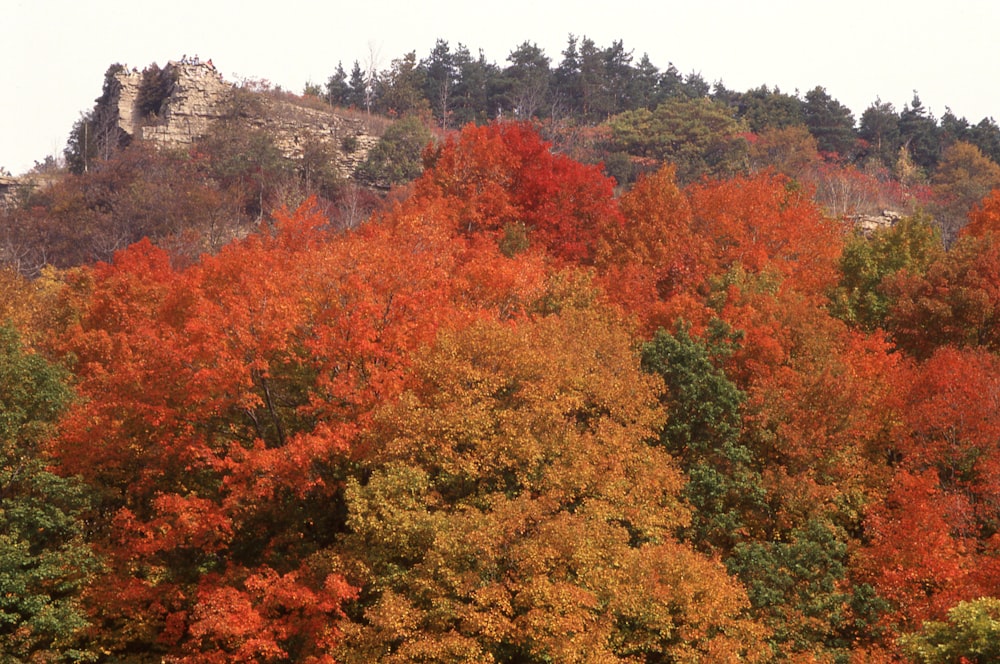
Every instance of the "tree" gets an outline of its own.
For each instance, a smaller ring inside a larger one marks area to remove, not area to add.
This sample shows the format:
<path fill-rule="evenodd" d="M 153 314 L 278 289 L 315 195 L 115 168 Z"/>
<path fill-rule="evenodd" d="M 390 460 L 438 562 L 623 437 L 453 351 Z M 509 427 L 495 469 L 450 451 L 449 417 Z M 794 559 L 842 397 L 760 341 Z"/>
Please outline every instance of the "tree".
<path fill-rule="evenodd" d="M 354 108 L 370 110 L 369 105 L 369 87 L 370 83 L 366 77 L 359 62 L 356 59 L 353 64 L 348 85 L 349 89 L 347 93 L 346 100 L 347 105 Z"/>
<path fill-rule="evenodd" d="M 530 246 L 547 253 L 556 260 L 588 264 L 592 262 L 602 236 L 621 221 L 613 196 L 613 182 L 596 166 L 583 165 L 563 155 L 556 155 L 528 123 L 496 123 L 481 127 L 467 126 L 455 137 L 450 137 L 428 156 L 428 169 L 415 186 L 418 199 L 446 198 L 457 216 L 457 231 L 467 235 L 484 234 L 496 240 L 511 232 L 524 233 Z"/>
<path fill-rule="evenodd" d="M 1000 166 L 987 157 L 974 144 L 958 141 L 944 149 L 935 172 L 931 179 L 931 184 L 935 199 L 935 210 L 946 239 L 949 244 L 965 224 L 971 208 L 982 200 L 995 189 L 1000 188 Z"/>
<path fill-rule="evenodd" d="M 499 76 L 499 71 L 496 65 L 486 61 L 484 53 L 480 50 L 477 58 L 473 58 L 467 47 L 459 43 L 454 55 L 455 68 L 458 72 L 458 79 L 455 86 L 453 107 L 455 125 L 459 126 L 472 122 L 483 122 L 492 117 L 496 109 L 495 90 Z"/>
<path fill-rule="evenodd" d="M 869 508 L 865 523 L 866 545 L 861 554 L 863 577 L 895 604 L 890 623 L 900 632 L 913 632 L 926 620 L 941 620 L 956 603 L 990 595 L 996 585 L 1000 569 L 994 537 L 1000 528 L 996 510 L 1000 495 L 996 472 L 1000 459 L 997 438 L 1000 426 L 997 410 L 1000 387 L 998 356 L 981 348 L 940 347 L 922 363 L 910 365 L 898 377 L 896 419 L 888 457 L 893 471 L 886 498 Z"/>
<path fill-rule="evenodd" d="M 95 655 L 84 638 L 89 624 L 80 596 L 97 568 L 97 558 L 86 541 L 85 515 L 90 505 L 86 489 L 76 478 L 65 478 L 53 473 L 43 448 L 70 396 L 61 371 L 24 347 L 15 331 L 8 324 L 0 327 L 0 589 L 0 651 L 6 661 L 40 662 L 90 661 Z"/>
<path fill-rule="evenodd" d="M 420 64 L 425 72 L 425 96 L 430 102 L 430 108 L 442 129 L 448 129 L 453 111 L 453 102 L 459 74 L 454 57 L 446 40 L 438 39 L 429 56 Z"/>
<path fill-rule="evenodd" d="M 894 164 L 901 146 L 899 126 L 899 116 L 892 104 L 876 99 L 864 112 L 861 116 L 859 126 L 858 135 L 866 144 L 864 151 L 867 157 L 877 159 L 883 166 L 891 168 Z"/>
<path fill-rule="evenodd" d="M 682 327 L 673 335 L 661 329 L 642 349 L 643 369 L 664 379 L 666 390 L 661 400 L 668 412 L 668 421 L 660 431 L 659 442 L 677 460 L 689 479 L 683 493 L 694 509 L 691 524 L 684 537 L 705 551 L 731 554 L 735 545 L 753 537 L 752 525 L 759 522 L 759 515 L 747 515 L 765 509 L 763 483 L 753 453 L 741 440 L 741 409 L 746 397 L 713 362 L 708 343 L 693 338 Z"/>
<path fill-rule="evenodd" d="M 659 328 L 673 329 L 679 317 L 690 323 L 700 322 L 702 317 L 693 315 L 689 307 L 702 308 L 692 296 L 703 283 L 713 267 L 710 240 L 697 234 L 692 224 L 692 213 L 689 201 L 676 183 L 673 166 L 666 165 L 655 173 L 640 177 L 637 183 L 619 199 L 619 207 L 625 222 L 619 226 L 607 228 L 596 258 L 601 283 L 611 299 L 640 321 L 644 334 L 651 335 Z"/>
<path fill-rule="evenodd" d="M 843 233 L 840 223 L 825 218 L 815 204 L 801 191 L 788 186 L 788 180 L 771 172 L 751 177 L 736 177 L 722 181 L 705 181 L 689 188 L 688 193 L 694 215 L 693 226 L 696 232 L 711 244 L 714 263 L 712 273 L 718 275 L 734 267 L 761 274 L 773 270 L 790 279 L 793 287 L 804 292 L 820 293 L 835 281 L 835 263 L 842 247 Z"/>
<path fill-rule="evenodd" d="M 524 42 L 507 56 L 507 60 L 510 64 L 503 69 L 499 82 L 502 87 L 501 99 L 504 111 L 511 113 L 516 118 L 527 122 L 541 113 L 548 101 L 551 74 L 550 67 L 550 60 L 536 44 Z"/>
<path fill-rule="evenodd" d="M 567 46 L 562 52 L 563 57 L 559 64 L 553 72 L 553 93 L 559 105 L 565 108 L 568 113 L 580 113 L 583 106 L 583 91 L 580 53 L 578 47 L 578 38 L 571 33 L 568 37 Z"/>
<path fill-rule="evenodd" d="M 763 85 L 758 88 L 751 89 L 740 95 L 737 104 L 737 117 L 745 122 L 752 132 L 759 134 L 768 129 L 780 130 L 804 124 L 803 103 L 798 97 L 782 93 L 777 87 L 772 90 Z"/>
<path fill-rule="evenodd" d="M 332 106 L 348 106 L 352 105 L 351 95 L 352 91 L 352 85 L 348 83 L 347 74 L 342 66 L 342 62 L 338 62 L 337 68 L 334 72 L 328 79 L 324 87 L 326 100 Z"/>
<path fill-rule="evenodd" d="M 992 117 L 988 118 L 984 118 L 970 129 L 969 134 L 969 141 L 976 145 L 981 151 L 995 163 L 1000 163 L 1000 127 Z"/>
<path fill-rule="evenodd" d="M 431 134 L 417 116 L 410 115 L 393 123 L 369 152 L 365 160 L 357 169 L 358 176 L 369 183 L 387 186 L 408 182 L 419 176 L 423 169 L 421 155 L 431 141 Z"/>
<path fill-rule="evenodd" d="M 857 138 L 854 131 L 855 120 L 849 109 L 831 97 L 823 87 L 818 86 L 806 93 L 803 108 L 803 117 L 806 125 L 817 140 L 820 152 L 848 158 L 852 155 L 856 147 Z"/>
<path fill-rule="evenodd" d="M 993 597 L 985 597 L 974 600 L 961 602 L 949 610 L 947 622 L 934 621 L 926 622 L 920 632 L 905 636 L 902 640 L 902 647 L 907 654 L 923 664 L 948 664 L 952 662 L 966 662 L 970 664 L 980 664 L 1000 660 L 1000 600 Z"/>
<path fill-rule="evenodd" d="M 929 264 L 923 273 L 903 271 L 884 281 L 885 292 L 894 303 L 890 310 L 887 325 L 896 343 L 903 349 L 918 358 L 927 358 L 940 346 L 981 346 L 991 349 L 1000 349 L 1000 330 L 997 319 L 1000 302 L 1000 245 L 991 233 L 982 237 L 968 236 L 960 238 L 945 254 Z"/>
<path fill-rule="evenodd" d="M 804 125 L 794 125 L 781 128 L 767 128 L 751 138 L 749 143 L 748 156 L 751 174 L 770 168 L 786 176 L 792 180 L 806 185 L 815 181 L 821 161 L 817 141 Z"/>
<path fill-rule="evenodd" d="M 988 233 L 994 233 L 1000 230 L 1000 190 L 994 189 L 969 211 L 969 223 L 960 230 L 961 235 L 968 236 L 982 237 Z"/>
<path fill-rule="evenodd" d="M 416 661 L 451 658 L 497 661 L 675 659 L 757 660 L 762 657 L 759 629 L 739 617 L 746 600 L 718 565 L 676 541 L 670 532 L 686 520 L 686 511 L 676 496 L 682 481 L 667 453 L 644 442 L 658 416 L 653 378 L 640 373 L 627 337 L 598 311 L 571 309 L 509 327 L 485 322 L 443 336 L 417 361 L 414 388 L 379 414 L 381 449 L 365 481 L 348 485 L 352 547 L 371 593 L 359 608 L 365 618 L 354 623 L 339 655 L 346 661 Z"/>
<path fill-rule="evenodd" d="M 417 114 L 429 108 L 428 100 L 425 96 L 426 72 L 417 62 L 415 52 L 411 51 L 401 58 L 392 60 L 390 71 L 383 72 L 379 80 L 378 110 L 393 117 L 401 117 L 411 114 Z"/>
<path fill-rule="evenodd" d="M 940 155 L 941 146 L 938 126 L 933 116 L 929 115 L 915 90 L 913 98 L 909 104 L 905 105 L 903 110 L 900 114 L 899 123 L 900 139 L 915 163 L 926 174 L 932 173 L 936 166 Z"/>
<path fill-rule="evenodd" d="M 612 143 L 615 148 L 641 160 L 651 160 L 657 163 L 670 162 L 676 166 L 678 180 L 682 183 L 692 182 L 706 175 L 719 177 L 733 175 L 745 168 L 746 142 L 742 136 L 743 126 L 734 118 L 731 110 L 723 105 L 704 98 L 688 98 L 678 97 L 665 102 L 652 111 L 641 109 L 620 114 L 611 120 Z"/>
<path fill-rule="evenodd" d="M 903 219 L 891 227 L 877 229 L 869 238 L 858 234 L 846 244 L 840 260 L 840 282 L 833 296 L 833 310 L 843 320 L 868 330 L 885 327 L 894 302 L 885 289 L 885 282 L 899 272 L 904 270 L 911 274 L 923 274 L 931 263 L 939 259 L 943 252 L 939 231 L 926 216 L 914 215 Z"/>

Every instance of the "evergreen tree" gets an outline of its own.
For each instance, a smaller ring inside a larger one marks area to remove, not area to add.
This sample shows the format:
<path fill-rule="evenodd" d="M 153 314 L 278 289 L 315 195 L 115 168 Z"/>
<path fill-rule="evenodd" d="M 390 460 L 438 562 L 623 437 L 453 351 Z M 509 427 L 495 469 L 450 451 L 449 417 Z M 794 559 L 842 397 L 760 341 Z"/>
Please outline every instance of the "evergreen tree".
<path fill-rule="evenodd" d="M 941 151 L 940 133 L 936 122 L 923 105 L 918 95 L 915 91 L 913 98 L 900 114 L 899 127 L 901 141 L 907 148 L 915 164 L 929 174 L 936 168 Z"/>
<path fill-rule="evenodd" d="M 860 120 L 859 137 L 866 143 L 864 151 L 865 156 L 877 159 L 883 166 L 890 167 L 895 163 L 900 147 L 899 117 L 892 104 L 877 99 L 863 113 Z"/>
<path fill-rule="evenodd" d="M 817 141 L 821 152 L 835 154 L 846 157 L 851 155 L 856 146 L 855 123 L 854 118 L 850 110 L 829 95 L 823 87 L 818 86 L 805 94 L 804 116 L 805 123 Z"/>
<path fill-rule="evenodd" d="M 332 106 L 345 106 L 350 105 L 351 86 L 348 82 L 346 73 L 342 65 L 342 62 L 338 62 L 337 68 L 327 81 L 325 87 L 325 93 L 328 103 Z"/>

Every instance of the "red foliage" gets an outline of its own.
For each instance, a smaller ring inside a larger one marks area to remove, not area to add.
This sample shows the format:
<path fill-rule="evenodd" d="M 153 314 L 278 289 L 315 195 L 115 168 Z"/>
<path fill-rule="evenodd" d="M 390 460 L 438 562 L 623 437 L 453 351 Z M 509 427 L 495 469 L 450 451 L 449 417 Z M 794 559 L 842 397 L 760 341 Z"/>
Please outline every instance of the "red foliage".
<path fill-rule="evenodd" d="M 969 211 L 969 223 L 961 229 L 960 235 L 980 237 L 988 233 L 1000 230 L 1000 189 L 995 189 Z"/>
<path fill-rule="evenodd" d="M 592 262 L 599 239 L 608 227 L 620 225 L 621 219 L 613 199 L 614 180 L 604 176 L 598 166 L 587 166 L 552 152 L 531 125 L 524 123 L 496 123 L 484 126 L 468 126 L 437 149 L 429 158 L 430 165 L 416 185 L 416 199 L 443 196 L 456 208 L 458 229 L 464 232 L 484 232 L 499 238 L 506 229 L 521 223 L 527 230 L 530 243 L 561 260 L 586 264 Z"/>
<path fill-rule="evenodd" d="M 545 269 L 535 258 L 506 259 L 491 243 L 449 236 L 451 217 L 443 206 L 428 205 L 420 210 L 404 207 L 355 234 L 332 235 L 323 230 L 327 221 L 307 206 L 292 214 L 278 213 L 273 234 L 257 233 L 184 270 L 173 270 L 166 253 L 143 241 L 93 269 L 90 291 L 60 348 L 76 362 L 77 387 L 83 397 L 67 417 L 52 451 L 66 472 L 80 475 L 105 493 L 106 539 L 98 544 L 110 555 L 110 579 L 90 597 L 107 629 L 124 621 L 142 639 L 166 643 L 172 651 L 201 652 L 220 661 L 286 656 L 296 659 L 323 654 L 332 640 L 341 604 L 355 592 L 333 567 L 325 568 L 315 558 L 339 534 L 338 505 L 347 466 L 368 452 L 362 436 L 373 408 L 403 391 L 413 350 L 430 344 L 441 326 L 460 326 L 478 316 L 509 318 L 519 315 L 544 292 Z M 259 614 L 264 626 L 229 619 L 237 614 L 245 621 Z M 115 599 L 122 588 L 129 589 L 129 599 Z"/>
<path fill-rule="evenodd" d="M 900 376 L 901 424 L 893 439 L 896 470 L 886 502 L 871 509 L 866 526 L 872 543 L 864 552 L 865 567 L 878 590 L 897 604 L 896 622 L 909 628 L 919 627 L 921 620 L 941 620 L 957 602 L 995 594 L 1000 575 L 997 541 L 1000 530 L 1000 395 L 1000 358 L 984 351 L 942 348 L 926 361 Z"/>
<path fill-rule="evenodd" d="M 888 326 L 898 344 L 908 352 L 919 358 L 929 357 L 936 348 L 947 345 L 962 346 L 980 346 L 1000 351 L 1000 239 L 993 234 L 987 233 L 981 237 L 970 234 L 962 238 L 941 258 L 931 264 L 923 275 L 901 271 L 886 280 L 884 288 L 895 302 L 890 312 Z"/>

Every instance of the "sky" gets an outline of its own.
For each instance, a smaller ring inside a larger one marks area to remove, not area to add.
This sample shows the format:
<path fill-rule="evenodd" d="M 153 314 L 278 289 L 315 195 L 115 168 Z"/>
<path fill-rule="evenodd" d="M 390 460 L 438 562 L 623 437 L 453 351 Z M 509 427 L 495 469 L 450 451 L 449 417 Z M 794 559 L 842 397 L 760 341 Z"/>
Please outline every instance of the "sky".
<path fill-rule="evenodd" d="M 948 109 L 974 123 L 986 117 L 1000 118 L 1000 49 L 995 35 L 1000 22 L 1000 1 L 956 0 L 946 3 L 917 0 L 843 0 L 819 2 L 804 0 L 633 0 L 629 2 L 578 0 L 312 0 L 259 1 L 173 0 L 152 3 L 118 0 L 0 0 L 0 42 L 4 53 L 0 68 L 0 166 L 18 175 L 49 155 L 60 156 L 72 125 L 100 94 L 104 71 L 115 62 L 138 68 L 196 55 L 215 64 L 228 80 L 263 79 L 297 93 L 309 82 L 324 83 L 340 61 L 349 72 L 354 61 L 374 61 L 380 70 L 389 68 L 392 60 L 414 50 L 419 60 L 429 55 L 437 39 L 464 45 L 502 67 L 509 53 L 526 40 L 540 46 L 557 66 L 570 34 L 589 37 L 601 48 L 619 39 L 637 62 L 644 52 L 661 71 L 672 63 L 681 73 L 699 72 L 710 84 L 720 80 L 728 89 L 743 91 L 763 85 L 802 95 L 819 85 L 859 117 L 877 98 L 902 110 L 917 91 L 924 106 L 938 118 Z"/>

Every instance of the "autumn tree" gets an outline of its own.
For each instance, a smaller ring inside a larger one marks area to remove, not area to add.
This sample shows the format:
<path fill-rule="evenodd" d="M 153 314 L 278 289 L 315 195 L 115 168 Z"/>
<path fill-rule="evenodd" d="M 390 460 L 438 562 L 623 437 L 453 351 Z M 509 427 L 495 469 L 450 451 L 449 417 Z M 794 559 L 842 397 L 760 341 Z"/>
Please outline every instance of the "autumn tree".
<path fill-rule="evenodd" d="M 486 322 L 443 336 L 417 361 L 414 388 L 379 413 L 375 459 L 365 482 L 351 482 L 347 490 L 352 547 L 370 591 L 339 655 L 346 661 L 417 661 L 450 658 L 490 661 L 679 659 L 760 659 L 760 629 L 739 616 L 746 600 L 717 564 L 675 541 L 672 531 L 687 522 L 688 512 L 678 497 L 683 480 L 666 451 L 645 442 L 659 417 L 655 380 L 640 373 L 626 334 L 598 311 L 564 308 L 561 313 L 510 327 Z"/>
<path fill-rule="evenodd" d="M 972 236 L 980 236 L 1000 230 L 1000 190 L 994 189 L 974 206 L 969 213 L 969 222 L 961 231 L 961 235 Z"/>
<path fill-rule="evenodd" d="M 894 472 L 885 501 L 869 507 L 865 525 L 867 543 L 859 568 L 882 595 L 894 603 L 891 623 L 896 631 L 914 632 L 927 620 L 942 621 L 956 604 L 989 595 L 995 589 L 999 570 L 995 537 L 1000 525 L 995 514 L 999 493 L 994 470 L 1000 459 L 997 446 L 998 360 L 995 354 L 978 349 L 943 347 L 899 376 L 897 426 L 889 456 Z"/>
<path fill-rule="evenodd" d="M 982 237 L 969 236 L 961 238 L 944 254 L 929 264 L 924 272 L 901 271 L 884 282 L 885 292 L 894 303 L 889 312 L 887 326 L 899 346 L 916 357 L 925 358 L 931 355 L 935 348 L 946 345 L 963 346 L 982 346 L 992 349 L 1000 348 L 1000 341 L 997 337 L 997 308 L 999 293 L 996 285 L 1000 282 L 1000 249 L 993 234 L 988 233 Z"/>
<path fill-rule="evenodd" d="M 844 320 L 870 330 L 885 326 L 893 301 L 886 289 L 885 281 L 902 270 L 915 275 L 924 273 L 930 264 L 942 257 L 943 249 L 938 229 L 924 215 L 913 215 L 902 219 L 891 227 L 876 229 L 869 238 L 859 234 L 846 243 L 840 262 L 840 281 L 833 295 L 833 311 Z"/>
<path fill-rule="evenodd" d="M 935 198 L 935 211 L 949 243 L 966 223 L 970 209 L 994 190 L 1000 187 L 1000 166 L 987 157 L 975 146 L 969 143 L 958 141 L 944 149 L 931 180 L 931 185 Z"/>
<path fill-rule="evenodd" d="M 748 153 L 750 171 L 754 173 L 770 168 L 797 182 L 808 184 L 815 180 L 816 172 L 821 160 L 816 139 L 802 124 L 786 127 L 765 129 L 751 138 L 749 142 Z"/>
<path fill-rule="evenodd" d="M 586 263 L 592 262 L 600 239 L 610 228 L 622 223 L 613 198 L 613 182 L 595 166 L 587 166 L 561 155 L 554 154 L 533 128 L 525 123 L 497 123 L 482 127 L 468 126 L 456 137 L 448 139 L 429 155 L 427 172 L 416 184 L 417 201 L 442 196 L 450 201 L 457 213 L 457 230 L 464 233 L 484 233 L 498 239 L 510 234 L 523 233 L 528 245 L 562 260 Z"/>

